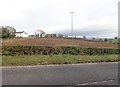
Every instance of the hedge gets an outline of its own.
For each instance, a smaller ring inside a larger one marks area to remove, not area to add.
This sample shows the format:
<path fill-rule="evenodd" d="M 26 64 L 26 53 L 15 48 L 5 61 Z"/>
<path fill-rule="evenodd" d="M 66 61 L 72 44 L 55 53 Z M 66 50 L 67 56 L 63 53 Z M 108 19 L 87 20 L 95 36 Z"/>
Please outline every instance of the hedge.
<path fill-rule="evenodd" d="M 22 46 L 16 45 L 18 46 L 2 46 L 2 49 L 0 51 L 2 54 L 3 55 L 12 55 L 10 56 L 17 55 L 46 55 L 57 54 L 55 55 L 59 54 L 63 54 L 78 55 L 98 55 L 113 54 L 118 54 L 120 53 L 120 49 L 110 48 L 83 48 L 79 47 L 65 46 L 56 47 L 44 46 Z"/>

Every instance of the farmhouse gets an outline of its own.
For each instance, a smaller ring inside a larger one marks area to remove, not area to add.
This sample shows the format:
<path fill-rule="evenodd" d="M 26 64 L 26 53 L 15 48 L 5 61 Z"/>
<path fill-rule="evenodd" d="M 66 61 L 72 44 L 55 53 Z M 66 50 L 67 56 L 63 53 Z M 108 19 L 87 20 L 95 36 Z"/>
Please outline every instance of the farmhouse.
<path fill-rule="evenodd" d="M 29 36 L 28 33 L 24 32 L 26 31 L 21 31 L 19 32 L 14 32 L 16 33 L 16 37 L 28 37 Z"/>

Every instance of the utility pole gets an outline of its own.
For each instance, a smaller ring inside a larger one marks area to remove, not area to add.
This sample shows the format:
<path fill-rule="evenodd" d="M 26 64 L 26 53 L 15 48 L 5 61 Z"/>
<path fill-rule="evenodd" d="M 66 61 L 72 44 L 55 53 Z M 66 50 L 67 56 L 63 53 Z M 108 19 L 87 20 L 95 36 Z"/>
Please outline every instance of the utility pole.
<path fill-rule="evenodd" d="M 72 46 L 73 44 L 73 13 L 76 13 L 74 12 L 70 12 L 71 14 L 71 29 L 72 41 Z"/>

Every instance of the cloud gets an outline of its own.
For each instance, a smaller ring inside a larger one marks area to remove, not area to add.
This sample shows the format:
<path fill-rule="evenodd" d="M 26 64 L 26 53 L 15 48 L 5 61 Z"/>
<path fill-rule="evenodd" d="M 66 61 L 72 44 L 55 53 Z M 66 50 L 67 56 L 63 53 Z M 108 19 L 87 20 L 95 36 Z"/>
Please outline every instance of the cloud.
<path fill-rule="evenodd" d="M 33 0 L 35 1 L 31 0 L 0 0 L 1 6 L 0 4 L 0 9 L 1 13 L 0 16 L 0 20 L 5 20 L 6 21 L 11 20 L 12 21 L 18 19 L 22 19 L 20 18 L 24 17 L 25 14 L 23 14 L 27 11 L 33 11 L 38 9 L 42 9 L 47 5 L 48 1 L 44 0 Z"/>
<path fill-rule="evenodd" d="M 118 20 L 118 9 L 117 11 L 118 5 L 118 1 L 120 0 L 33 0 L 0 0 L 0 3 L 2 3 L 0 6 L 0 11 L 2 12 L 0 15 L 0 24 L 4 26 L 7 25 L 15 27 L 18 30 L 16 31 L 21 31 L 23 30 L 31 34 L 34 34 L 35 30 L 40 29 L 38 28 L 42 29 L 48 33 L 53 33 L 66 32 L 70 33 L 71 25 L 71 16 L 69 12 L 72 11 L 74 11 L 74 29 L 76 33 L 78 32 L 84 35 L 96 35 L 101 32 L 101 35 L 104 34 L 108 33 L 108 31 L 115 31 L 113 32 L 109 32 L 109 36 L 116 33 L 118 29 Z"/>

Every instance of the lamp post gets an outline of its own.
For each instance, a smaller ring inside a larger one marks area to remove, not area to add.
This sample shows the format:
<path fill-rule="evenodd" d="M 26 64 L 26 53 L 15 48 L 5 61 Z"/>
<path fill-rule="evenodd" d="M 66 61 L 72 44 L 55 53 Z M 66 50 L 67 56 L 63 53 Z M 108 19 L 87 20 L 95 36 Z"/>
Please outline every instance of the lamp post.
<path fill-rule="evenodd" d="M 76 13 L 74 12 L 70 12 L 71 14 L 71 29 L 72 41 L 72 46 L 73 44 L 73 13 Z"/>

